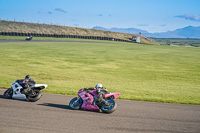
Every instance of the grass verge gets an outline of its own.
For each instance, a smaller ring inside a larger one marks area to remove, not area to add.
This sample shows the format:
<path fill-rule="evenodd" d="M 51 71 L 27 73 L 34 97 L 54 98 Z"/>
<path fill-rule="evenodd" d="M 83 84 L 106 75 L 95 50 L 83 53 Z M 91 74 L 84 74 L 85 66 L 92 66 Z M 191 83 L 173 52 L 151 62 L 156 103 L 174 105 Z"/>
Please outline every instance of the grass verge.
<path fill-rule="evenodd" d="M 122 43 L 118 42 L 106 43 L 98 43 L 60 42 L 12 42 L 8 43 L 0 43 L 0 88 L 9 88 L 12 82 L 17 79 L 22 78 L 28 74 L 38 83 L 44 83 L 50 86 L 43 92 L 59 94 L 76 95 L 78 90 L 85 87 L 94 87 L 96 83 L 102 83 L 110 92 L 120 92 L 121 94 L 120 99 L 124 99 L 161 102 L 174 103 L 196 104 L 200 104 L 200 82 L 199 84 L 200 76 L 200 49 L 191 47 L 174 47 L 150 45 L 142 45 L 131 43 Z"/>

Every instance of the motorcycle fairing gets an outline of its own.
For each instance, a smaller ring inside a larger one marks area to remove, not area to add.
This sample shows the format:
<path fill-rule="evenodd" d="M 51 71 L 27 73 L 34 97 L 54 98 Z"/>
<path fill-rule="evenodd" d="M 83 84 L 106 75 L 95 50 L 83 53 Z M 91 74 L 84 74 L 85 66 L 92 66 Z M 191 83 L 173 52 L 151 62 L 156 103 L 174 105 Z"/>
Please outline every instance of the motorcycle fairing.
<path fill-rule="evenodd" d="M 26 99 L 27 99 L 25 94 L 21 94 L 21 89 L 23 89 L 23 87 L 18 83 L 14 81 L 11 86 L 13 90 L 13 93 L 12 98 L 25 100 Z"/>
<path fill-rule="evenodd" d="M 103 97 L 105 98 L 109 97 L 113 97 L 113 99 L 115 99 L 119 97 L 120 95 L 120 93 L 111 92 L 108 94 L 104 94 Z"/>
<path fill-rule="evenodd" d="M 48 87 L 48 85 L 44 84 L 36 84 L 32 87 L 36 87 L 34 88 L 41 90 Z"/>
<path fill-rule="evenodd" d="M 89 92 L 94 96 L 98 97 L 97 91 L 96 90 L 93 90 Z"/>
<path fill-rule="evenodd" d="M 82 90 L 79 90 L 78 94 L 81 98 L 83 100 L 83 104 L 82 104 L 81 108 L 89 110 L 98 111 L 99 111 L 99 107 L 96 105 L 92 105 L 92 103 L 94 99 L 92 95 Z"/>
<path fill-rule="evenodd" d="M 21 93 L 21 91 L 23 88 L 21 84 L 20 83 L 22 82 L 18 82 L 19 80 L 15 81 L 14 81 L 11 86 L 13 90 L 13 93 L 12 98 L 24 100 L 27 99 L 26 95 Z M 36 89 L 41 90 L 47 87 L 49 85 L 43 84 L 35 84 L 32 86 L 30 87 Z"/>

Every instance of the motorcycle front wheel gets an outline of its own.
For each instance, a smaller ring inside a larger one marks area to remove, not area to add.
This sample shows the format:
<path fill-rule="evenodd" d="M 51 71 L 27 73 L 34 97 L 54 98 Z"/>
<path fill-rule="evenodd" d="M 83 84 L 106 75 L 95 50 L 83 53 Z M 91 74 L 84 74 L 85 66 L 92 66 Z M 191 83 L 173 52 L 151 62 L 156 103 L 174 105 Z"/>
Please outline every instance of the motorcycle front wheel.
<path fill-rule="evenodd" d="M 27 96 L 28 101 L 33 102 L 35 102 L 39 100 L 42 96 L 41 92 L 39 91 L 35 91 L 34 93 L 36 94 L 33 96 Z"/>
<path fill-rule="evenodd" d="M 107 100 L 103 103 L 103 104 L 101 108 L 102 112 L 105 113 L 111 113 L 115 111 L 117 106 L 117 105 L 114 100 L 109 100 L 111 99 Z"/>
<path fill-rule="evenodd" d="M 81 108 L 82 104 L 83 103 L 81 98 L 77 99 L 79 98 L 76 97 L 72 99 L 69 104 L 70 108 L 73 109 L 77 110 Z"/>
<path fill-rule="evenodd" d="M 6 90 L 3 95 L 4 97 L 9 99 L 12 98 L 13 92 L 14 91 L 10 88 Z"/>

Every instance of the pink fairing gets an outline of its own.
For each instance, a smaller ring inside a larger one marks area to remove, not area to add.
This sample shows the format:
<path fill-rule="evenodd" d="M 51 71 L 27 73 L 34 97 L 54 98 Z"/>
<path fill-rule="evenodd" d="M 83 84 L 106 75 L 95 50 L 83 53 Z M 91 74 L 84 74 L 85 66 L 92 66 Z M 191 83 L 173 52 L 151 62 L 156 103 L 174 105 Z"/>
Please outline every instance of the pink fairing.
<path fill-rule="evenodd" d="M 115 99 L 119 97 L 120 95 L 120 93 L 109 92 L 111 93 L 108 94 L 104 94 L 103 97 L 105 98 L 109 97 L 113 97 L 113 99 Z"/>
<path fill-rule="evenodd" d="M 83 108 L 83 109 L 87 109 L 87 110 L 99 111 L 99 107 L 97 105 L 92 105 L 92 102 L 93 102 L 94 98 L 93 98 L 92 94 L 94 95 L 97 96 L 96 90 L 92 90 L 92 91 L 90 91 L 90 93 L 88 93 L 84 91 L 82 89 L 80 90 L 79 91 L 78 94 L 81 98 L 83 100 L 83 103 L 82 105 L 81 108 Z M 90 93 L 92 93 L 91 95 Z"/>
<path fill-rule="evenodd" d="M 24 84 L 25 83 L 24 79 L 22 83 Z"/>
<path fill-rule="evenodd" d="M 98 95 L 96 91 L 97 90 L 91 90 L 90 92 L 86 92 L 81 89 L 78 91 L 79 98 L 80 97 L 82 99 L 83 103 L 81 107 L 83 109 L 85 109 L 95 111 L 99 111 L 99 107 L 98 106 L 94 104 L 94 105 L 92 104 L 94 100 L 94 96 L 97 97 L 98 97 Z M 110 98 L 115 99 L 120 96 L 120 93 L 114 93 L 112 92 L 108 94 L 104 94 L 103 97 L 103 98 L 112 97 Z"/>

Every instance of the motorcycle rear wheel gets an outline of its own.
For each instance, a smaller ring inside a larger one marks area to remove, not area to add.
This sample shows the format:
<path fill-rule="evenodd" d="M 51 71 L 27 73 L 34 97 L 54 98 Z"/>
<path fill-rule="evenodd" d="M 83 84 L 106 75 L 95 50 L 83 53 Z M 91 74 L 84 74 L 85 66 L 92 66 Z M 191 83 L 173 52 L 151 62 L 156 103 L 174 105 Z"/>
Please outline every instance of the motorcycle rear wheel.
<path fill-rule="evenodd" d="M 102 112 L 105 113 L 111 113 L 115 111 L 117 106 L 117 105 L 114 100 L 109 100 L 111 99 L 107 100 L 103 103 L 103 104 L 101 108 Z"/>
<path fill-rule="evenodd" d="M 8 89 L 4 92 L 3 96 L 8 99 L 12 98 L 13 92 L 14 91 L 10 88 Z"/>
<path fill-rule="evenodd" d="M 41 92 L 39 91 L 35 91 L 36 95 L 34 96 L 27 96 L 28 101 L 33 102 L 35 102 L 39 100 L 42 96 Z"/>
<path fill-rule="evenodd" d="M 70 101 L 69 105 L 71 109 L 77 110 L 81 108 L 83 102 L 82 99 L 80 99 L 77 101 L 78 98 L 76 97 L 74 98 Z"/>

